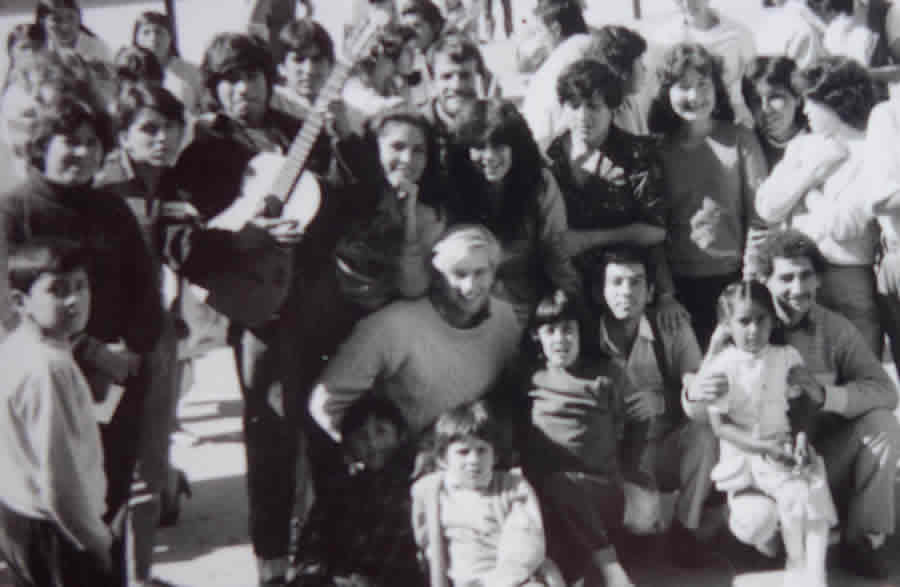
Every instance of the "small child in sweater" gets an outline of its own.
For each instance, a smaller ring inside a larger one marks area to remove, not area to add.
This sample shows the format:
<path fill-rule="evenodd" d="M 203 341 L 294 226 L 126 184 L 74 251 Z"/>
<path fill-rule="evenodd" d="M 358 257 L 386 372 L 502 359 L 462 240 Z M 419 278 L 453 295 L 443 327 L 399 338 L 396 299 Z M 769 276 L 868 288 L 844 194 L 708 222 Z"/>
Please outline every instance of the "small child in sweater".
<path fill-rule="evenodd" d="M 422 478 L 413 485 L 413 525 L 417 543 L 428 561 L 431 587 L 509 587 L 528 585 L 563 586 L 562 578 L 555 566 L 545 555 L 545 541 L 540 509 L 532 488 L 519 471 L 495 471 L 496 453 L 502 434 L 501 426 L 491 417 L 482 401 L 458 407 L 440 416 L 435 425 L 435 450 L 440 470 Z"/>
<path fill-rule="evenodd" d="M 615 534 L 623 529 L 627 516 L 624 476 L 619 457 L 625 414 L 623 394 L 624 374 L 612 361 L 592 355 L 581 341 L 587 323 L 573 301 L 560 290 L 540 301 L 532 317 L 529 333 L 540 364 L 530 379 L 531 421 L 527 437 L 528 449 L 523 457 L 530 477 L 534 482 L 544 508 L 552 555 L 571 583 L 583 577 L 588 584 L 601 584 L 611 587 L 629 587 L 633 584 L 618 558 L 614 543 Z"/>
<path fill-rule="evenodd" d="M 805 395 L 802 388 L 790 385 L 793 371 L 802 367 L 802 357 L 793 346 L 772 344 L 771 337 L 777 319 L 772 298 L 765 285 L 755 281 L 744 281 L 727 286 L 719 298 L 718 309 L 720 325 L 713 337 L 710 353 L 700 372 L 724 373 L 728 380 L 728 392 L 707 408 L 712 428 L 721 441 L 719 461 L 711 474 L 720 490 L 727 492 L 732 510 L 731 529 L 740 540 L 752 543 L 764 553 L 774 554 L 763 536 L 751 537 L 744 535 L 739 521 L 748 513 L 741 511 L 742 504 L 752 503 L 740 498 L 748 491 L 764 493 L 775 501 L 787 558 L 786 586 L 798 584 L 811 587 L 825 587 L 827 583 L 825 560 L 830 527 L 838 521 L 823 462 L 806 442 L 807 431 L 791 432 L 798 422 L 789 420 L 798 410 L 792 410 Z M 727 338 L 734 344 L 714 354 Z"/>
<path fill-rule="evenodd" d="M 0 557 L 7 562 L 16 586 L 35 587 L 46 585 L 76 587 L 114 585 L 112 556 L 113 534 L 104 521 L 106 488 L 101 441 L 91 391 L 72 355 L 72 338 L 86 327 L 91 301 L 86 252 L 77 245 L 63 240 L 37 239 L 12 249 L 7 263 L 12 305 L 20 321 L 0 347 L 0 403 L 0 467 L 5 473 L 0 489 Z"/>
<path fill-rule="evenodd" d="M 335 482 L 329 495 L 319 495 L 302 530 L 296 550 L 298 554 L 296 587 L 348 585 L 377 587 L 391 585 L 419 585 L 425 581 L 416 557 L 416 548 L 410 524 L 411 508 L 410 491 L 414 454 L 402 414 L 394 404 L 382 396 L 368 393 L 365 398 L 351 405 L 341 422 L 343 446 L 350 468 L 350 475 L 341 483 Z"/>

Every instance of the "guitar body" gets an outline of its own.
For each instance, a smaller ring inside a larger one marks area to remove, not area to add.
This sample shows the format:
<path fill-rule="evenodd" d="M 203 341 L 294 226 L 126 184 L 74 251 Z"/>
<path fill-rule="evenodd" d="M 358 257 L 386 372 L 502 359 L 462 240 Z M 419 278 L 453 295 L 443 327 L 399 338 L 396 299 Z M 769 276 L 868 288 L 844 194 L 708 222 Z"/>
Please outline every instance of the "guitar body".
<path fill-rule="evenodd" d="M 271 179 L 279 173 L 285 158 L 275 153 L 261 153 L 251 161 L 245 173 L 240 196 L 225 210 L 208 222 L 207 227 L 234 232 L 235 247 L 226 253 L 229 258 L 222 263 L 222 271 L 209 274 L 196 283 L 209 292 L 206 303 L 238 324 L 250 327 L 261 325 L 273 317 L 283 305 L 293 281 L 293 258 L 291 247 L 279 244 L 262 229 L 249 222 L 263 210 L 270 195 Z M 321 190 L 317 179 L 311 173 L 303 172 L 279 214 L 280 219 L 297 221 L 299 229 L 304 229 L 315 217 L 321 205 Z"/>

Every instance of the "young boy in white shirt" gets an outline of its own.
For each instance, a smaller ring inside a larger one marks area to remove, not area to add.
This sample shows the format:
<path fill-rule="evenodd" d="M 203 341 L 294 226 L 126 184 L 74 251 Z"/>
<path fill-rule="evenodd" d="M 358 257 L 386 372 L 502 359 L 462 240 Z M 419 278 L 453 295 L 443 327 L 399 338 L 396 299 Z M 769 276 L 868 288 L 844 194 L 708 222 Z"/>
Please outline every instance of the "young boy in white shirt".
<path fill-rule="evenodd" d="M 90 311 L 90 292 L 86 252 L 73 242 L 54 239 L 37 239 L 10 251 L 8 267 L 12 306 L 21 321 L 0 346 L 0 470 L 7 472 L 0 487 L 0 555 L 9 567 L 17 587 L 45 586 L 72 587 L 117 585 L 113 570 L 113 534 L 103 519 L 106 490 L 101 442 L 90 388 L 74 360 L 71 349 L 73 337 L 85 329 Z"/>

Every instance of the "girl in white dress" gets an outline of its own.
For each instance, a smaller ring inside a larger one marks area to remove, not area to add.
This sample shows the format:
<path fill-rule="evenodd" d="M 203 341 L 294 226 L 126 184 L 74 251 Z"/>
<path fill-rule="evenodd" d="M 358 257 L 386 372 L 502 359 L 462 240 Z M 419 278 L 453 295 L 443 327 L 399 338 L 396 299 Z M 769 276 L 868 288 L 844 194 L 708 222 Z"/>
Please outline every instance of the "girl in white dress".
<path fill-rule="evenodd" d="M 717 487 L 727 493 L 732 510 L 731 529 L 739 539 L 749 542 L 767 554 L 774 554 L 774 548 L 766 537 L 749 537 L 740 531 L 741 507 L 749 501 L 740 497 L 762 493 L 774 500 L 787 557 L 785 584 L 823 587 L 827 584 L 825 561 L 830 526 L 836 523 L 836 513 L 828 485 L 823 460 L 808 446 L 804 430 L 792 435 L 789 407 L 793 416 L 805 393 L 803 389 L 790 383 L 797 369 L 802 369 L 802 358 L 795 348 L 770 342 L 777 319 L 774 304 L 766 286 L 756 281 L 743 281 L 726 287 L 718 302 L 719 325 L 701 372 L 725 374 L 728 381 L 728 391 L 708 407 L 710 423 L 720 440 L 720 460 L 711 473 Z"/>

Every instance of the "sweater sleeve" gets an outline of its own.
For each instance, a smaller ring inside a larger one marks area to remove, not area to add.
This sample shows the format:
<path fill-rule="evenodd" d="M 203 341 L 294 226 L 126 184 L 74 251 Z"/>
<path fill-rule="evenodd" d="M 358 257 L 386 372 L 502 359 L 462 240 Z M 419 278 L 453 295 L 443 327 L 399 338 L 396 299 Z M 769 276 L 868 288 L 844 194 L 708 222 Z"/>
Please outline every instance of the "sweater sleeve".
<path fill-rule="evenodd" d="M 98 470 L 85 466 L 84 456 L 94 450 L 94 457 L 99 463 L 101 447 L 86 444 L 83 430 L 86 425 L 95 426 L 92 414 L 85 405 L 79 405 L 73 391 L 77 381 L 72 370 L 66 371 L 50 363 L 46 369 L 35 373 L 30 383 L 36 389 L 28 396 L 36 401 L 23 409 L 29 414 L 29 429 L 37 435 L 39 467 L 44 473 L 42 488 L 45 503 L 50 507 L 49 515 L 67 537 L 81 549 L 96 553 L 107 552 L 111 544 L 111 533 L 102 520 L 104 501 L 105 487 L 97 487 L 97 480 L 88 474 Z"/>
<path fill-rule="evenodd" d="M 870 349 L 860 333 L 848 322 L 842 325 L 829 322 L 829 334 L 834 337 L 834 357 L 837 374 L 837 385 L 826 385 L 826 404 L 822 409 L 838 413 L 848 418 L 854 418 L 874 409 L 894 410 L 898 405 L 897 389 L 875 355 Z"/>
<path fill-rule="evenodd" d="M 314 420 L 335 440 L 340 440 L 340 424 L 348 407 L 362 397 L 367 390 L 371 390 L 376 381 L 385 379 L 393 369 L 392 346 L 396 337 L 405 335 L 394 331 L 386 318 L 392 310 L 389 306 L 359 322 L 329 362 L 321 379 L 314 387 L 309 402 L 309 410 Z"/>

